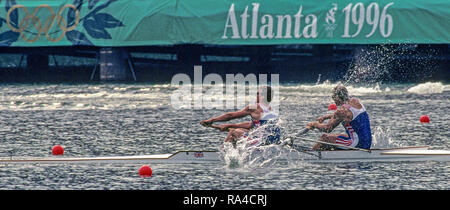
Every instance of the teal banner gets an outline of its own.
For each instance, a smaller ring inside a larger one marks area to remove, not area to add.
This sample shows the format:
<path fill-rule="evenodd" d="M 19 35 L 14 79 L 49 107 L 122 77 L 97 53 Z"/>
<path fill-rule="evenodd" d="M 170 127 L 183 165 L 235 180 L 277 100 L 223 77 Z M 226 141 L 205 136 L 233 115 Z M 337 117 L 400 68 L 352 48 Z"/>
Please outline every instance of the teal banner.
<path fill-rule="evenodd" d="M 368 0 L 326 0 L 322 1 L 312 0 L 256 0 L 0 0 L 0 46 L 63 46 L 80 45 L 103 46 L 133 46 L 179 44 L 261 45 L 268 44 L 335 44 L 343 43 L 354 44 L 419 43 L 450 43 L 450 1 L 446 0 L 384 0 L 380 1 Z"/>

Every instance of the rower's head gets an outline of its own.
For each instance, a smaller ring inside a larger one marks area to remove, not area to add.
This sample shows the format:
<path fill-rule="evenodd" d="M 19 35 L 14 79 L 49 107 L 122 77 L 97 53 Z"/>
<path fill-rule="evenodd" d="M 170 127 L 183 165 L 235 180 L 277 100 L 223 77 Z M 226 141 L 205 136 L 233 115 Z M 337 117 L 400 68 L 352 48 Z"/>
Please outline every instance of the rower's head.
<path fill-rule="evenodd" d="M 270 86 L 263 86 L 259 88 L 257 94 L 257 103 L 264 103 L 268 104 L 272 101 L 273 91 Z"/>
<path fill-rule="evenodd" d="M 337 86 L 333 88 L 332 98 L 337 106 L 340 106 L 344 104 L 345 102 L 349 100 L 349 97 L 347 89 L 342 85 L 337 85 Z"/>

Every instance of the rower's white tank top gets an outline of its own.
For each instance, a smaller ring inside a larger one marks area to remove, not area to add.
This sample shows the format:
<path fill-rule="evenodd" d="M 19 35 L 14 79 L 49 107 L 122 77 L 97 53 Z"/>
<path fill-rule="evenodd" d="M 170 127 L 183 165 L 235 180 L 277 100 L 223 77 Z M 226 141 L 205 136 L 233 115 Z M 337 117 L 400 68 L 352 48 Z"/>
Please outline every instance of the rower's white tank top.
<path fill-rule="evenodd" d="M 263 111 L 263 113 L 260 119 L 261 120 L 269 120 L 278 118 L 278 113 L 276 113 L 273 109 L 272 111 L 272 107 L 268 107 L 261 103 L 259 103 L 259 105 Z"/>

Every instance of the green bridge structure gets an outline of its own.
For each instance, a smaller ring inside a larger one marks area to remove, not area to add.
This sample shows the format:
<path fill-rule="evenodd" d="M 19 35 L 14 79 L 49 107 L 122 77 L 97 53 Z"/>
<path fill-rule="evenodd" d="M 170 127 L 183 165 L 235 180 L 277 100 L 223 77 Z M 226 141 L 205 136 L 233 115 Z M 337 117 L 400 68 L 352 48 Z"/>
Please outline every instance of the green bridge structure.
<path fill-rule="evenodd" d="M 342 78 L 350 68 L 356 68 L 363 63 L 371 63 L 380 68 L 389 68 L 389 72 L 371 80 L 408 80 L 417 75 L 421 78 L 448 78 L 449 69 L 450 17 L 450 2 L 446 0 L 425 1 L 421 0 L 385 0 L 381 1 L 365 0 L 328 0 L 324 1 L 304 0 L 92 0 L 0 0 L 0 77 L 7 78 L 29 76 L 39 79 L 49 77 L 53 74 L 65 74 L 69 67 L 60 68 L 70 62 L 78 70 L 61 77 L 67 80 L 78 78 L 104 81 L 169 79 L 176 72 L 192 72 L 194 65 L 203 65 L 205 71 L 222 74 L 239 72 L 280 73 L 287 79 L 300 78 L 314 81 L 319 74 L 325 79 Z M 76 58 L 75 61 L 65 61 L 66 57 Z"/>

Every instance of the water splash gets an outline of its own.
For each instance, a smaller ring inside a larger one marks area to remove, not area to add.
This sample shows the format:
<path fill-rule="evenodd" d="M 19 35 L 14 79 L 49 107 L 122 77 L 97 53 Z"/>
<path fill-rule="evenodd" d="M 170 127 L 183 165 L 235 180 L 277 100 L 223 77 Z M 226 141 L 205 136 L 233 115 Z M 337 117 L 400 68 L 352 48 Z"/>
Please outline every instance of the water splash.
<path fill-rule="evenodd" d="M 293 148 L 283 144 L 283 141 L 288 141 L 283 125 L 283 120 L 279 119 L 276 123 L 269 123 L 259 127 L 250 131 L 248 137 L 244 137 L 236 143 L 235 147 L 230 143 L 226 142 L 219 150 L 224 161 L 226 168 L 241 171 L 253 171 L 256 169 L 281 168 L 298 168 L 310 163 L 303 161 L 304 158 L 310 158 L 310 154 L 303 153 Z M 274 133 L 269 131 L 275 127 L 281 128 L 281 144 L 271 144 L 267 145 L 257 144 L 253 144 L 254 141 L 266 138 Z"/>
<path fill-rule="evenodd" d="M 372 143 L 372 147 L 370 148 L 385 148 L 400 147 L 404 146 L 399 143 L 394 141 L 394 139 L 392 135 L 392 132 L 390 128 L 386 128 L 378 126 L 376 126 L 374 130 L 373 128 Z"/>
<path fill-rule="evenodd" d="M 399 45 L 387 45 L 365 46 L 361 46 L 355 49 L 352 63 L 350 65 L 348 70 L 344 76 L 344 84 L 353 83 L 358 83 L 365 84 L 376 83 L 386 81 L 399 81 L 411 79 L 407 77 L 427 79 L 438 69 L 438 63 L 432 58 L 439 53 L 433 49 L 421 49 L 420 55 L 415 49 L 417 45 L 401 44 Z M 405 62 L 405 58 L 413 58 Z"/>
<path fill-rule="evenodd" d="M 275 122 L 269 122 L 266 124 L 258 127 L 249 131 L 247 136 L 243 137 L 238 141 L 234 147 L 230 142 L 225 142 L 223 146 L 219 150 L 226 165 L 229 169 L 237 168 L 250 169 L 271 167 L 275 165 L 280 156 L 284 155 L 285 150 L 282 146 L 274 144 L 267 145 L 263 145 L 267 138 L 274 134 L 273 129 L 281 129 L 281 134 L 283 137 L 282 120 L 279 120 Z"/>

